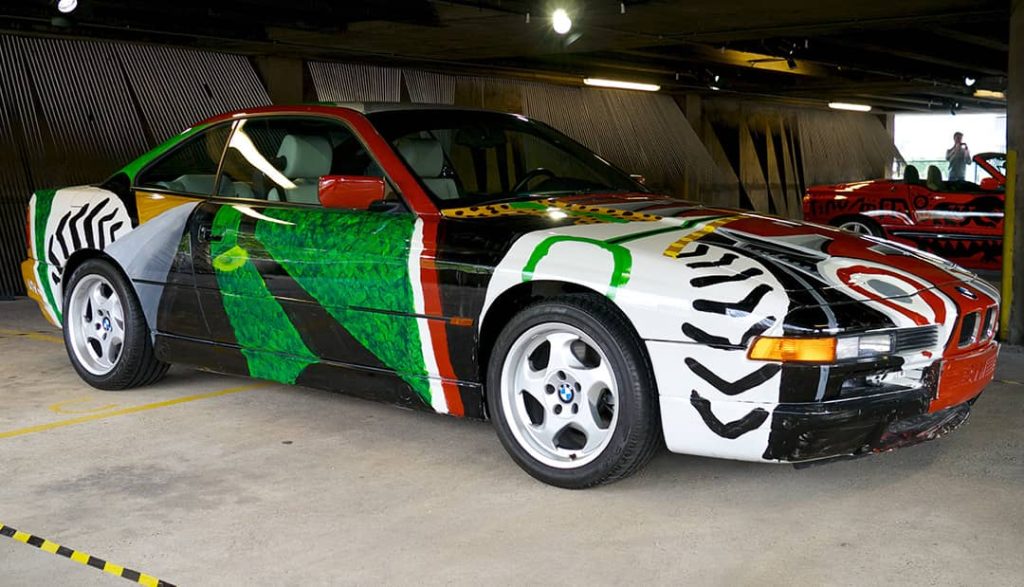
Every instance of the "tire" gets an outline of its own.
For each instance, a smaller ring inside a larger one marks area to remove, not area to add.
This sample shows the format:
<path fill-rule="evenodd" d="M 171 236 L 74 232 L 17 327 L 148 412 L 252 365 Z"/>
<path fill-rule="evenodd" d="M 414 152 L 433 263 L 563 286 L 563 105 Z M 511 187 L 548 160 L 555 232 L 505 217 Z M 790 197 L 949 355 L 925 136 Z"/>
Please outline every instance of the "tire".
<path fill-rule="evenodd" d="M 561 488 L 582 489 L 626 478 L 645 466 L 661 443 L 660 417 L 653 374 L 639 338 L 626 318 L 597 295 L 570 295 L 537 302 L 515 315 L 498 336 L 489 361 L 486 391 L 490 415 L 500 441 L 515 462 L 536 479 Z"/>
<path fill-rule="evenodd" d="M 833 221 L 833 225 L 840 229 L 859 234 L 885 238 L 885 234 L 880 224 L 868 217 L 857 215 L 859 216 L 849 216 L 840 218 Z"/>
<path fill-rule="evenodd" d="M 155 383 L 166 374 L 170 365 L 156 359 L 148 326 L 133 289 L 119 270 L 111 264 L 101 259 L 89 259 L 75 270 L 68 281 L 63 306 L 64 327 L 63 332 L 66 350 L 73 366 L 83 380 L 95 388 L 106 390 L 123 390 Z"/>

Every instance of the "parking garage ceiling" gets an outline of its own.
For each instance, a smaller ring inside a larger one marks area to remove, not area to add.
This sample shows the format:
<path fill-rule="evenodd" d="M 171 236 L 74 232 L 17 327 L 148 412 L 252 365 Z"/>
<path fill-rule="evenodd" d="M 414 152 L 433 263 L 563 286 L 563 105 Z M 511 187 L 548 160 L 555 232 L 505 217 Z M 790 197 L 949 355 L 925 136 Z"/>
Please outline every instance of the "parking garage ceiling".
<path fill-rule="evenodd" d="M 505 0 L 446 2 L 419 0 L 332 1 L 322 0 L 242 0 L 231 2 L 179 1 L 79 0 L 76 11 L 62 16 L 53 0 L 29 0 L 0 6 L 0 29 L 20 33 L 158 42 L 239 52 L 394 64 L 578 84 L 583 77 L 592 76 L 657 83 L 667 92 L 744 96 L 762 100 L 814 106 L 836 101 L 867 103 L 887 112 L 1005 109 L 1005 99 L 985 93 L 1005 91 L 1008 53 L 1008 3 L 1004 0 L 862 0 L 842 3 L 805 0 L 665 1 L 525 1 Z M 554 33 L 549 16 L 555 7 L 565 7 L 574 23 L 568 34 Z"/>

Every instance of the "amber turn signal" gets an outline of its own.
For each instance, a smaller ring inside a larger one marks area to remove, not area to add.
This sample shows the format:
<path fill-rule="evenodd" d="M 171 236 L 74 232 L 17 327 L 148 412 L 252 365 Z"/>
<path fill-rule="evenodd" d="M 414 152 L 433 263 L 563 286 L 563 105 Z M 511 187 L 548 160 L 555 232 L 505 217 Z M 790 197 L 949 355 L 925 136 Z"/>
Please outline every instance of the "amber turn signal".
<path fill-rule="evenodd" d="M 748 359 L 787 362 L 802 362 L 825 363 L 836 361 L 836 338 L 794 338 L 772 337 L 760 337 L 755 340 L 748 353 Z"/>

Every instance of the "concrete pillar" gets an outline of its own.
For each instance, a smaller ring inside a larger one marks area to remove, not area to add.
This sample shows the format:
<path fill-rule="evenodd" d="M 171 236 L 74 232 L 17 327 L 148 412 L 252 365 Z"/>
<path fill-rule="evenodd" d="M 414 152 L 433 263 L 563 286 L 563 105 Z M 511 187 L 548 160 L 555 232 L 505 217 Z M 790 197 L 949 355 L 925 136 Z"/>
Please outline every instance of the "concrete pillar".
<path fill-rule="evenodd" d="M 269 56 L 257 56 L 255 60 L 256 65 L 267 89 L 273 104 L 278 105 L 298 104 L 308 100 L 304 90 L 305 74 L 303 60 L 296 58 Z"/>
<path fill-rule="evenodd" d="M 702 102 L 700 94 L 691 93 L 684 96 L 682 100 L 677 100 L 677 104 L 680 105 L 689 124 L 702 142 L 704 141 L 703 130 L 703 123 Z M 696 179 L 688 172 L 684 174 L 684 182 L 682 196 L 687 199 L 699 201 L 705 201 L 706 199 L 700 192 L 700 187 Z"/>
<path fill-rule="evenodd" d="M 889 136 L 891 141 L 895 142 L 895 115 L 891 113 L 887 113 L 879 115 L 879 118 Z M 883 170 L 883 177 L 890 180 L 893 176 L 893 162 L 889 162 Z"/>
<path fill-rule="evenodd" d="M 1008 178 L 1006 200 L 1006 231 L 1004 241 L 1003 288 L 1003 338 L 1011 344 L 1024 345 L 1024 174 L 1021 163 L 1021 154 L 1024 150 L 1024 0 L 1011 0 L 1009 63 L 1008 67 L 1007 114 Z"/>

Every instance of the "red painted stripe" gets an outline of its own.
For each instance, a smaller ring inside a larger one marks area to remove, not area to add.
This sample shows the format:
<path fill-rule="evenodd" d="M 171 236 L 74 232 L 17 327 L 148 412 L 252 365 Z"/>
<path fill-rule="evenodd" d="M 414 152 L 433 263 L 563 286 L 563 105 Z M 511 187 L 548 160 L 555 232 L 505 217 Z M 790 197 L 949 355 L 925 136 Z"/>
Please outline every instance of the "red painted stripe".
<path fill-rule="evenodd" d="M 893 271 L 860 265 L 847 267 L 837 270 L 837 276 L 848 286 L 872 300 L 880 303 L 910 318 L 918 325 L 925 325 L 931 323 L 928 319 L 921 315 L 880 296 L 873 292 L 854 283 L 851 277 L 856 274 L 870 274 L 890 276 L 906 283 L 918 290 L 916 294 L 922 298 L 934 312 L 936 323 L 944 323 L 946 315 L 945 307 L 940 298 L 925 285 Z"/>
<path fill-rule="evenodd" d="M 438 225 L 436 217 L 424 217 L 423 222 L 423 252 L 421 258 L 421 279 L 426 315 L 443 315 L 438 277 L 434 262 L 437 240 Z M 456 416 L 464 416 L 464 408 L 458 386 L 452 382 L 457 379 L 450 358 L 445 322 L 437 320 L 428 321 L 434 353 L 440 375 L 449 413 Z"/>

